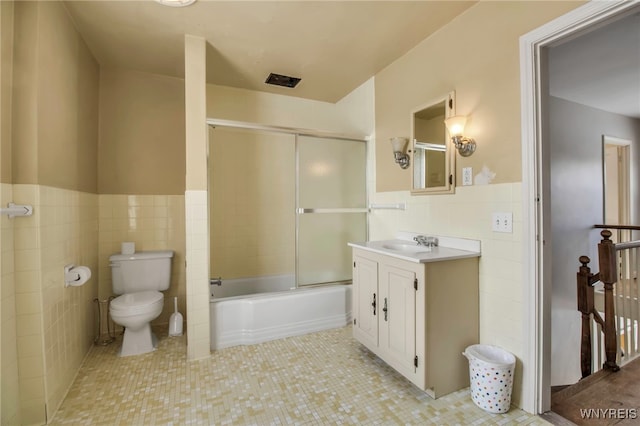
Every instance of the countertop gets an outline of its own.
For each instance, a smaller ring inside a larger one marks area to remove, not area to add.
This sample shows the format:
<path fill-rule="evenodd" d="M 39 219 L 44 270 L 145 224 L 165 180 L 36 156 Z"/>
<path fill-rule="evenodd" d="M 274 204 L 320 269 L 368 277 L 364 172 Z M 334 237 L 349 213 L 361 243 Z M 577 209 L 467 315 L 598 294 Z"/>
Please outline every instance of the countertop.
<path fill-rule="evenodd" d="M 347 244 L 351 247 L 389 256 L 408 261 L 418 263 L 425 263 L 477 257 L 481 256 L 480 245 L 480 241 L 447 237 L 437 237 L 440 245 L 430 248 L 418 246 L 412 239 L 411 234 L 405 232 L 401 234 L 402 238 L 386 240 L 363 242 L 351 242 Z M 420 249 L 429 250 L 414 253 L 403 250 L 398 250 L 386 247 L 394 244 L 399 245 L 408 245 Z"/>

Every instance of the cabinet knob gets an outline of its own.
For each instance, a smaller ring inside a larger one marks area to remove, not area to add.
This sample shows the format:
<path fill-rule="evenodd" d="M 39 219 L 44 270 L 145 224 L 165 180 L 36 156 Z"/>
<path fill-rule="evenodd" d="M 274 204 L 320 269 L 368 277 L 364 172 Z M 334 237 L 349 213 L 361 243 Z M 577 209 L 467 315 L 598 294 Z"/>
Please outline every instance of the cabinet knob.
<path fill-rule="evenodd" d="M 384 313 L 384 320 L 387 321 L 387 315 L 388 311 L 387 304 L 387 299 L 385 296 L 384 301 L 383 311 Z"/>
<path fill-rule="evenodd" d="M 376 295 L 374 292 L 373 297 L 373 301 L 371 305 L 372 305 L 373 309 L 373 314 L 375 317 L 376 313 Z"/>

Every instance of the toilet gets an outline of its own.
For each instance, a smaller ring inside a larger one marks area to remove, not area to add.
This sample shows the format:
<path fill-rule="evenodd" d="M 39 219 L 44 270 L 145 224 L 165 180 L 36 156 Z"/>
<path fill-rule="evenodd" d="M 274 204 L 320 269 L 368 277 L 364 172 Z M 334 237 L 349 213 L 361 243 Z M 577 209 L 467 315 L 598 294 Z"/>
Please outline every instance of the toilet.
<path fill-rule="evenodd" d="M 174 254 L 173 251 L 150 251 L 131 254 L 114 254 L 109 257 L 112 274 L 112 285 L 114 294 L 120 295 L 111 301 L 109 310 L 112 320 L 125 328 L 123 340 L 119 355 L 128 356 L 141 354 L 153 351 L 157 346 L 157 339 L 151 330 L 150 322 L 157 318 L 161 313 L 163 308 L 164 296 L 161 292 L 169 289 L 171 276 L 171 261 Z"/>

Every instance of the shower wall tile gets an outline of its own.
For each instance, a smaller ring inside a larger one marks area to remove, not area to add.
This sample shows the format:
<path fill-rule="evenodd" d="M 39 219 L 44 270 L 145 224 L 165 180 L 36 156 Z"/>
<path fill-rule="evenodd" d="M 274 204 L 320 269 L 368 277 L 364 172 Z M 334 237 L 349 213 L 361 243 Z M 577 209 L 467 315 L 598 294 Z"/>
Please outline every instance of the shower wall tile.
<path fill-rule="evenodd" d="M 99 266 L 97 274 L 99 278 L 99 296 L 102 301 L 112 295 L 111 270 L 109 266 L 109 255 L 121 252 L 121 242 L 135 242 L 136 251 L 165 250 L 174 250 L 174 257 L 172 263 L 172 276 L 170 288 L 165 293 L 163 313 L 152 324 L 167 324 L 173 309 L 173 298 L 178 296 L 178 308 L 186 320 L 185 241 L 185 204 L 183 195 L 147 195 L 101 194 L 98 197 L 99 235 Z"/>
<path fill-rule="evenodd" d="M 480 343 L 499 345 L 522 359 L 523 353 L 522 329 L 523 325 L 522 228 L 521 183 L 456 187 L 456 194 L 437 196 L 411 196 L 408 191 L 370 193 L 370 203 L 406 203 L 406 210 L 373 210 L 370 216 L 370 240 L 392 239 L 397 231 L 409 231 L 437 235 L 476 239 L 481 240 L 482 254 L 480 260 Z M 491 214 L 498 211 L 513 212 L 513 233 L 494 233 L 491 228 Z M 517 405 L 521 394 L 521 372 L 517 372 L 513 398 Z"/>

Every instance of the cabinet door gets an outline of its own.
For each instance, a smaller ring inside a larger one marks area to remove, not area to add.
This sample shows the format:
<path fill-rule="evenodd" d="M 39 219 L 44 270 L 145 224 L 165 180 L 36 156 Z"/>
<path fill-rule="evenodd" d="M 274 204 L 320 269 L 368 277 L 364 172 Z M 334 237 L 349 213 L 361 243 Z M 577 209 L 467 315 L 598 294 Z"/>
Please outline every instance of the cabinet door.
<path fill-rule="evenodd" d="M 353 291 L 353 312 L 354 320 L 353 333 L 354 337 L 362 343 L 372 348 L 378 347 L 378 313 L 379 309 L 378 302 L 378 263 L 369 259 L 357 256 L 354 256 Z"/>
<path fill-rule="evenodd" d="M 379 303 L 380 307 L 379 316 L 380 351 L 382 358 L 404 375 L 412 379 L 416 372 L 414 361 L 416 354 L 416 291 L 414 285 L 416 277 L 415 272 L 398 268 L 387 264 L 380 264 L 379 279 Z"/>

